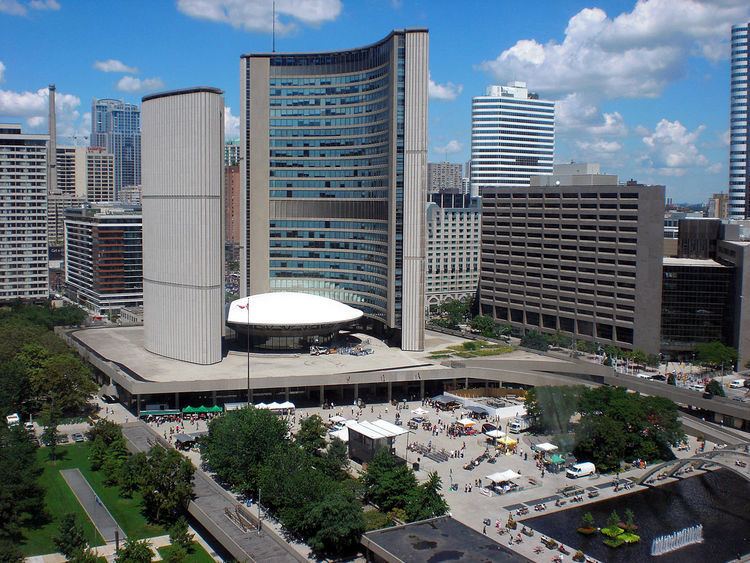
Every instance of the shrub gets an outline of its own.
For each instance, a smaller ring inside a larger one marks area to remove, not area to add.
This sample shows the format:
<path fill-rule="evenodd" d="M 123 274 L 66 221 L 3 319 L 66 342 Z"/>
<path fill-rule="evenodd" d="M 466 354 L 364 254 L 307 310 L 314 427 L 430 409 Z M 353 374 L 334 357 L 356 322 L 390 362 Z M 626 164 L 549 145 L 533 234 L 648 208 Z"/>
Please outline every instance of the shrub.
<path fill-rule="evenodd" d="M 617 548 L 621 546 L 625 543 L 624 541 L 618 538 L 608 538 L 604 540 L 603 539 L 603 543 L 609 547 L 613 548 Z"/>

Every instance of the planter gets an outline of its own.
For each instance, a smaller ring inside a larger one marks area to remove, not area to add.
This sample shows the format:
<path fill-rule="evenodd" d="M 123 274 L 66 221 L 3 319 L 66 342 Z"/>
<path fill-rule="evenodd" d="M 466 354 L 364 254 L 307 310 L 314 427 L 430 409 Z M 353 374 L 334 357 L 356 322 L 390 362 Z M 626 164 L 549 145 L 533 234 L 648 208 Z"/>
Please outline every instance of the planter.
<path fill-rule="evenodd" d="M 597 532 L 597 528 L 593 527 L 579 527 L 578 529 L 577 527 L 577 532 L 586 535 L 592 535 L 596 533 Z"/>
<path fill-rule="evenodd" d="M 608 538 L 603 541 L 603 543 L 609 547 L 613 548 L 617 548 L 621 546 L 625 543 L 624 541 L 618 538 Z"/>

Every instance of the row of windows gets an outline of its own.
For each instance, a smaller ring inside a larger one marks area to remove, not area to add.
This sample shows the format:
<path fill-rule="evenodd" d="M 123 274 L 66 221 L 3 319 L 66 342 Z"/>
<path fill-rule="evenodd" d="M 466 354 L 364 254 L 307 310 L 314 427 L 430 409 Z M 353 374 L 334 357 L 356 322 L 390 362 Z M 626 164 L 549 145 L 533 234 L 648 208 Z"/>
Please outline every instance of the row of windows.
<path fill-rule="evenodd" d="M 344 239 L 365 240 L 387 242 L 388 238 L 387 233 L 376 232 L 364 233 L 356 231 L 328 231 L 306 230 L 270 230 L 270 238 L 283 238 L 292 239 L 296 238 L 311 239 Z"/>
<path fill-rule="evenodd" d="M 303 220 L 271 220 L 270 225 L 271 229 L 278 228 L 284 229 L 291 228 L 312 228 L 317 229 L 326 228 L 356 230 L 377 230 L 388 231 L 388 225 L 384 222 L 338 221 L 325 221 L 321 220 L 317 221 Z"/>
<path fill-rule="evenodd" d="M 339 84 L 350 84 L 365 81 L 369 81 L 387 75 L 388 71 L 388 65 L 383 65 L 381 67 L 364 72 L 336 76 L 322 75 L 297 77 L 281 76 L 274 76 L 270 78 L 270 85 L 273 87 L 290 86 L 329 86 Z"/>
<path fill-rule="evenodd" d="M 346 190 L 326 191 L 304 190 L 270 190 L 270 197 L 275 198 L 284 198 L 305 199 L 305 198 L 318 199 L 388 199 L 388 190 L 378 191 L 354 191 Z"/>
<path fill-rule="evenodd" d="M 298 98 L 271 98 L 269 103 L 270 107 L 306 107 L 331 106 L 353 104 L 365 102 L 383 98 L 387 95 L 387 91 L 379 92 L 370 91 L 369 93 L 356 95 L 319 98 L 309 97 L 311 94 L 302 94 L 306 97 Z M 373 84 L 368 84 L 368 90 L 373 90 Z M 279 96 L 281 91 L 278 90 L 270 92 L 273 97 L 275 92 L 279 92 Z M 335 92 L 325 92 L 322 94 L 335 94 Z M 289 91 L 285 91 L 285 95 L 290 96 Z M 380 84 L 384 88 L 387 82 Z"/>
<path fill-rule="evenodd" d="M 389 159 L 386 155 L 382 157 L 357 159 L 337 160 L 339 159 L 313 160 L 270 160 L 269 165 L 272 168 L 288 167 L 291 168 L 328 168 L 346 166 L 385 166 L 389 164 Z"/>
<path fill-rule="evenodd" d="M 303 141 L 281 140 L 271 139 L 269 143 L 269 147 L 302 147 L 306 148 L 327 147 L 358 147 L 350 150 L 356 150 L 363 145 L 377 145 L 387 143 L 391 137 L 387 134 L 378 133 L 380 134 L 372 134 L 365 137 L 345 137 L 333 139 L 321 139 L 317 140 L 313 139 Z M 387 150 L 386 146 L 383 150 Z"/>
<path fill-rule="evenodd" d="M 274 109 L 270 110 L 270 117 L 319 116 L 355 115 L 358 114 L 373 113 L 383 109 L 389 107 L 388 101 L 382 101 L 382 102 L 363 105 L 355 105 L 343 107 L 325 108 L 318 108 Z"/>
<path fill-rule="evenodd" d="M 302 250 L 284 249 L 275 249 L 270 252 L 270 258 L 306 259 L 305 258 L 332 260 L 347 260 L 365 262 L 373 262 L 383 264 L 387 264 L 387 257 L 376 254 L 369 254 L 354 252 L 331 252 Z"/>
<path fill-rule="evenodd" d="M 312 128 L 284 129 L 269 129 L 269 137 L 337 137 L 357 135 L 364 135 L 374 133 L 386 132 L 389 131 L 389 123 L 385 122 L 381 123 L 375 123 L 366 127 L 354 127 L 343 129 L 316 129 Z M 320 126 L 320 124 L 315 125 Z"/>
<path fill-rule="evenodd" d="M 367 263 L 345 262 L 316 261 L 312 260 L 307 260 L 303 263 L 297 263 L 302 264 L 307 268 L 316 268 L 322 270 L 328 269 L 335 270 L 341 270 L 363 272 L 369 272 L 383 277 L 387 277 L 387 268 L 380 266 Z M 288 266 L 289 262 L 272 260 L 270 263 L 270 268 L 292 267 L 296 266 Z"/>

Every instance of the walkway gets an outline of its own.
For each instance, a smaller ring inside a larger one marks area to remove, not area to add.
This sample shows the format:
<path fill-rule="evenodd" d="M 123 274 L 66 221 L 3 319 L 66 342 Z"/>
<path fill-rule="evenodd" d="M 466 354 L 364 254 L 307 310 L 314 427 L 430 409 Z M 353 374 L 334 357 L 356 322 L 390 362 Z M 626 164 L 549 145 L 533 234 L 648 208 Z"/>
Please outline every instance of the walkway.
<path fill-rule="evenodd" d="M 233 557 L 242 562 L 286 563 L 306 561 L 305 557 L 299 554 L 272 530 L 264 526 L 260 535 L 256 529 L 246 530 L 239 526 L 227 516 L 228 512 L 234 515 L 239 505 L 232 495 L 218 485 L 202 470 L 196 469 L 193 486 L 194 497 L 188 508 L 190 514 L 200 522 Z M 138 421 L 123 425 L 123 433 L 132 451 L 146 451 L 157 443 L 165 447 L 171 447 L 164 440 L 144 423 Z M 258 520 L 245 509 L 239 508 L 249 522 Z"/>
<path fill-rule="evenodd" d="M 62 470 L 60 472 L 66 482 L 73 492 L 106 543 L 115 542 L 115 534 L 119 529 L 119 537 L 121 541 L 125 539 L 126 535 L 118 525 L 104 504 L 103 504 L 78 468 Z"/>

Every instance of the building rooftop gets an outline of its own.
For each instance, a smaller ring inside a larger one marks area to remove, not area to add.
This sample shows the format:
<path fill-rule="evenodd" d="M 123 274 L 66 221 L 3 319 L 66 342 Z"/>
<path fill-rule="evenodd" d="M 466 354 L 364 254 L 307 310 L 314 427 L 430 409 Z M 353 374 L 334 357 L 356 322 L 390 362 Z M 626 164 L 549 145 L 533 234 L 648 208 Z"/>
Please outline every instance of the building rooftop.
<path fill-rule="evenodd" d="M 681 266 L 685 267 L 690 266 L 711 267 L 724 268 L 727 267 L 713 260 L 709 259 L 675 258 L 677 257 L 663 257 L 663 266 Z"/>
<path fill-rule="evenodd" d="M 361 544 L 385 561 L 411 563 L 446 562 L 524 562 L 530 560 L 479 532 L 461 523 L 449 516 L 444 516 L 410 524 L 377 530 L 363 534 Z"/>

